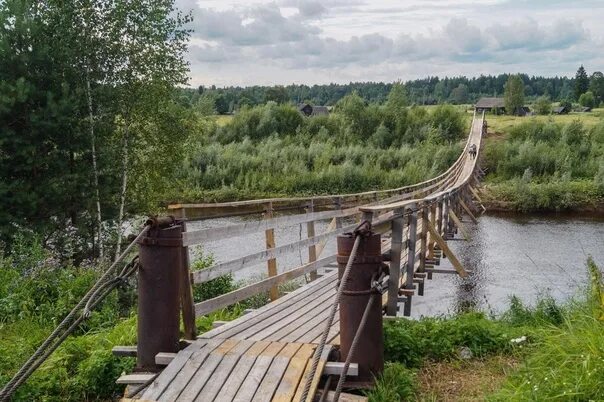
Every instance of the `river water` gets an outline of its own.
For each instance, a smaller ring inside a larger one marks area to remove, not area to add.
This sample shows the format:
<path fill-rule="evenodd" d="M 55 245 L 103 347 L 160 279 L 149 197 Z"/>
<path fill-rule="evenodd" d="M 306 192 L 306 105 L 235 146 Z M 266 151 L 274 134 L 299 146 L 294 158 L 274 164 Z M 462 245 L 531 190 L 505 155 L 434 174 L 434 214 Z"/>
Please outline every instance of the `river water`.
<path fill-rule="evenodd" d="M 515 295 L 528 304 L 534 304 L 540 295 L 550 295 L 557 300 L 563 301 L 571 297 L 587 284 L 586 258 L 590 254 L 599 266 L 604 268 L 604 217 L 533 216 L 523 215 L 484 215 L 479 218 L 478 224 L 466 223 L 471 235 L 471 241 L 449 241 L 450 246 L 466 269 L 474 271 L 468 279 L 462 279 L 455 275 L 443 274 L 434 274 L 433 279 L 426 282 L 425 295 L 413 297 L 412 317 L 454 314 L 465 309 L 472 308 L 492 313 L 500 313 L 508 307 L 511 295 Z M 196 247 L 191 250 L 193 259 L 198 258 L 200 252 L 211 253 L 217 263 L 262 250 L 265 246 L 264 232 L 231 239 L 205 243 L 202 248 Z M 298 226 L 277 228 L 275 234 L 278 246 L 306 237 L 305 224 L 302 228 Z M 188 223 L 188 230 L 235 224 L 251 218 L 236 217 Z M 278 271 L 294 268 L 307 260 L 307 251 L 278 258 Z M 235 279 L 246 282 L 256 279 L 266 274 L 266 264 L 262 263 L 236 274 Z M 327 244 L 324 255 L 335 252 L 335 240 Z M 321 233 L 327 226 L 328 222 L 318 222 L 315 233 Z M 439 268 L 453 268 L 447 259 L 443 259 Z"/>

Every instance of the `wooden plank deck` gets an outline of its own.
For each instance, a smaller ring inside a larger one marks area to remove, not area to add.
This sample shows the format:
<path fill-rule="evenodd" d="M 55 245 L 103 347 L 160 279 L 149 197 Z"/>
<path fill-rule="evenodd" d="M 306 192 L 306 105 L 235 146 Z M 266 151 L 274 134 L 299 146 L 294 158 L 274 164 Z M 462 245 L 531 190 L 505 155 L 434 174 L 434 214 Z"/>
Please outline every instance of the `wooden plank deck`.
<path fill-rule="evenodd" d="M 326 319 L 336 294 L 337 267 L 331 265 L 322 277 L 262 307 L 200 335 L 197 340 L 176 355 L 173 360 L 143 393 L 140 397 L 142 401 L 238 401 L 299 401 L 315 348 L 321 337 Z M 316 393 L 324 366 L 328 359 L 332 346 L 339 345 L 339 315 L 337 314 L 328 336 L 328 342 L 313 382 L 309 399 Z M 383 239 L 383 251 L 389 250 L 390 239 Z"/>

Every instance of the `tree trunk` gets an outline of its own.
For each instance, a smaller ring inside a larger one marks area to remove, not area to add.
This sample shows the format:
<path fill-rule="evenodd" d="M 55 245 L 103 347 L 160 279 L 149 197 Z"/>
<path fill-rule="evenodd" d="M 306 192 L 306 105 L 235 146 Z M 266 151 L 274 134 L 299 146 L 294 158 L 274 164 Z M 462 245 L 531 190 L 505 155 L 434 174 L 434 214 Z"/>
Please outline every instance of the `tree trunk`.
<path fill-rule="evenodd" d="M 123 169 L 122 176 L 122 187 L 120 197 L 120 205 L 117 226 L 118 233 L 117 234 L 117 241 L 116 246 L 115 259 L 117 260 L 121 251 L 122 231 L 122 222 L 123 222 L 126 197 L 128 174 L 128 166 L 129 158 L 128 147 L 129 131 L 127 119 L 126 118 L 125 130 L 123 139 L 122 168 Z"/>
<path fill-rule="evenodd" d="M 96 209 L 97 209 L 96 224 L 98 231 L 97 235 L 98 237 L 98 244 L 99 256 L 102 260 L 104 256 L 103 240 L 102 235 L 103 234 L 102 227 L 102 220 L 99 185 L 99 173 L 97 164 L 96 143 L 96 138 L 94 128 L 94 123 L 93 104 L 88 68 L 86 68 L 86 84 L 88 107 L 90 123 L 91 148 L 93 169 Z"/>

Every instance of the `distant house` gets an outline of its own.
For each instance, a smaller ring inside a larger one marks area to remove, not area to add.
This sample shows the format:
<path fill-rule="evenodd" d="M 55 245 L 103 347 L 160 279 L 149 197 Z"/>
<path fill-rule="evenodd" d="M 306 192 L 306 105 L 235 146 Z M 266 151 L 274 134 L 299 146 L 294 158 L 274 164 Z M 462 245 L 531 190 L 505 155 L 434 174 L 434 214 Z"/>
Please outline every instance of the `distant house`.
<path fill-rule="evenodd" d="M 492 112 L 497 114 L 505 112 L 505 103 L 503 98 L 491 97 L 482 97 L 475 105 L 475 110 L 478 112 Z"/>
<path fill-rule="evenodd" d="M 570 107 L 566 106 L 561 106 L 553 108 L 552 113 L 555 114 L 560 115 L 564 115 L 570 113 L 571 110 Z"/>
<path fill-rule="evenodd" d="M 515 116 L 524 116 L 531 115 L 533 114 L 529 107 L 525 106 L 521 106 L 523 107 L 517 107 L 514 113 Z"/>
<path fill-rule="evenodd" d="M 309 117 L 310 116 L 325 116 L 329 115 L 329 108 L 326 106 L 314 106 L 307 103 L 302 103 L 298 105 L 298 111 L 305 116 Z"/>
<path fill-rule="evenodd" d="M 591 112 L 592 110 L 592 108 L 590 107 L 582 107 L 580 110 L 580 112 L 585 113 Z"/>

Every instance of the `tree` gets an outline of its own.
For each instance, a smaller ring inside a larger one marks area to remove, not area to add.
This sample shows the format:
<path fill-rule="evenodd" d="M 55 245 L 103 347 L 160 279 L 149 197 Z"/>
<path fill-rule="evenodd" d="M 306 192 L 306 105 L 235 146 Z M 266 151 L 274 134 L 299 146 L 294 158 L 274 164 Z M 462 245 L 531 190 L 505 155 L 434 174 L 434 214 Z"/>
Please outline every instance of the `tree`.
<path fill-rule="evenodd" d="M 536 100 L 534 104 L 534 108 L 536 113 L 542 115 L 546 115 L 551 114 L 552 110 L 552 104 L 550 98 L 546 96 L 541 96 Z"/>
<path fill-rule="evenodd" d="M 585 68 L 581 65 L 577 71 L 575 77 L 575 99 L 579 99 L 581 95 L 588 91 L 590 82 Z"/>
<path fill-rule="evenodd" d="M 591 77 L 590 82 L 589 90 L 593 93 L 596 99 L 597 105 L 604 101 L 604 74 L 598 71 L 593 73 Z"/>
<path fill-rule="evenodd" d="M 584 107 L 588 107 L 591 108 L 595 107 L 595 99 L 594 94 L 590 91 L 586 92 L 580 96 L 579 101 L 580 105 Z"/>
<path fill-rule="evenodd" d="M 281 86 L 275 86 L 267 89 L 265 93 L 265 97 L 264 101 L 267 102 L 273 101 L 279 104 L 286 103 L 289 101 L 289 95 L 285 87 Z"/>
<path fill-rule="evenodd" d="M 522 78 L 518 75 L 511 75 L 508 79 L 505 85 L 504 96 L 505 107 L 508 114 L 515 114 L 519 108 L 524 106 L 524 84 Z"/>
<path fill-rule="evenodd" d="M 468 102 L 469 98 L 469 91 L 467 85 L 463 84 L 459 84 L 456 88 L 453 89 L 450 96 L 452 102 L 456 104 L 464 104 Z"/>

